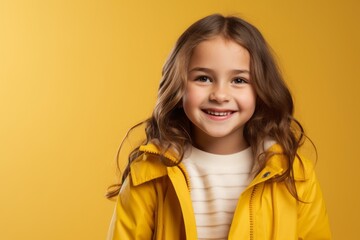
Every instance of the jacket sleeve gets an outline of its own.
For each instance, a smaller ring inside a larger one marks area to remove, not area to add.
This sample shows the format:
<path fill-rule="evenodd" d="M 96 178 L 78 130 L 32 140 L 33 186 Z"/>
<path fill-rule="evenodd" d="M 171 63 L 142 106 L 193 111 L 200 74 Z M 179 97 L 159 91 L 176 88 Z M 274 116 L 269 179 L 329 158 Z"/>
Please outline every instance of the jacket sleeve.
<path fill-rule="evenodd" d="M 331 235 L 328 217 L 327 212 L 323 198 L 319 183 L 315 175 L 315 171 L 312 169 L 308 181 L 303 182 L 304 186 L 304 190 L 300 196 L 300 198 L 304 203 L 299 202 L 298 216 L 298 220 L 299 240 L 327 240 L 331 239 Z"/>
<path fill-rule="evenodd" d="M 108 234 L 108 240 L 148 240 L 152 239 L 154 224 L 154 214 L 156 194 L 152 182 L 148 182 L 137 186 L 132 185 L 131 177 L 128 176 L 122 186 L 118 197 L 116 206 Z"/>

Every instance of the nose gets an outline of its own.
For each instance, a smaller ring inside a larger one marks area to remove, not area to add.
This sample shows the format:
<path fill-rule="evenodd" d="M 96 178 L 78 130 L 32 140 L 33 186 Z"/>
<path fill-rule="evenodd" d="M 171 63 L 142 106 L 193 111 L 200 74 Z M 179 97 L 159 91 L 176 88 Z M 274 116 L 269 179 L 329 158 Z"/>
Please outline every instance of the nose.
<path fill-rule="evenodd" d="M 230 95 L 228 90 L 225 85 L 219 84 L 215 86 L 214 86 L 209 96 L 210 101 L 211 101 L 220 102 L 218 103 L 226 102 L 230 100 Z"/>

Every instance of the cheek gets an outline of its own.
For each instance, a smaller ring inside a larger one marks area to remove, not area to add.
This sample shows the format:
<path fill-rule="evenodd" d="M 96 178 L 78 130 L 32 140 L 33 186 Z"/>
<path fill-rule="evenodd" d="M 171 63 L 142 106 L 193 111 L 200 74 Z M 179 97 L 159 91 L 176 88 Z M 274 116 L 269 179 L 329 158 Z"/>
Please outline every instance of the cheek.
<path fill-rule="evenodd" d="M 187 88 L 182 99 L 184 109 L 187 108 L 187 109 L 190 108 L 197 106 L 200 102 L 201 96 L 200 92 L 195 89 L 191 87 L 187 87 Z"/>
<path fill-rule="evenodd" d="M 202 99 L 201 92 L 200 92 L 195 89 L 190 87 L 191 88 L 187 88 L 183 96 L 182 100 L 182 104 L 184 112 L 187 117 L 192 123 L 196 122 L 199 116 L 199 108 L 201 107 Z"/>
<path fill-rule="evenodd" d="M 239 101 L 240 103 L 241 108 L 245 109 L 252 110 L 254 111 L 256 104 L 256 95 L 254 91 L 249 89 L 250 90 L 245 93 L 241 94 L 238 99 L 238 103 Z"/>

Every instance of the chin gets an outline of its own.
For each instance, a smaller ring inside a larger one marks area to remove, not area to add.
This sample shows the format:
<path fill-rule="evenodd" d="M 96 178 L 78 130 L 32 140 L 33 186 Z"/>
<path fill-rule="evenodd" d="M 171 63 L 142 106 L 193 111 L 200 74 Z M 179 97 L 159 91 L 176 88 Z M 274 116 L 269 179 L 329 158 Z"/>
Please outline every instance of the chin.
<path fill-rule="evenodd" d="M 232 134 L 230 133 L 206 133 L 209 137 L 216 138 L 221 138 L 226 137 Z"/>

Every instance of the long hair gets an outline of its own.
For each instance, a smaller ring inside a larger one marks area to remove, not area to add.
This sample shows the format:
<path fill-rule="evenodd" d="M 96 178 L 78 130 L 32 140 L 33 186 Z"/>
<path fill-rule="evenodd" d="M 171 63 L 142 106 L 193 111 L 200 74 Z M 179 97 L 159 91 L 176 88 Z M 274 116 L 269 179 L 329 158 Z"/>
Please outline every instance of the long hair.
<path fill-rule="evenodd" d="M 162 157 L 163 163 L 167 165 L 172 164 L 177 164 L 181 161 L 185 151 L 184 147 L 191 143 L 191 125 L 182 108 L 182 98 L 184 94 L 187 80 L 188 63 L 196 46 L 203 41 L 212 39 L 219 36 L 237 43 L 249 51 L 250 57 L 250 77 L 257 95 L 255 112 L 249 121 L 245 124 L 244 131 L 245 138 L 253 150 L 256 159 L 259 173 L 264 167 L 266 160 L 276 153 L 271 153 L 266 151 L 261 153 L 265 138 L 270 138 L 276 141 L 282 148 L 282 154 L 288 162 L 289 168 L 280 176 L 276 177 L 274 181 L 284 181 L 290 193 L 299 200 L 296 190 L 292 167 L 294 159 L 297 155 L 297 149 L 302 145 L 304 134 L 302 126 L 293 116 L 293 101 L 289 90 L 284 82 L 267 42 L 257 28 L 240 18 L 232 16 L 226 17 L 219 14 L 214 14 L 201 19 L 190 26 L 179 38 L 165 63 L 162 73 L 162 77 L 158 91 L 157 101 L 151 117 L 144 121 L 146 136 L 144 143 L 155 142 L 163 152 L 172 149 L 179 153 L 179 162 L 175 163 L 170 163 Z M 117 195 L 122 183 L 129 173 L 129 167 L 132 161 L 140 155 L 139 146 L 130 153 L 127 167 L 123 173 L 121 182 L 110 187 L 107 195 L 108 199 Z"/>

